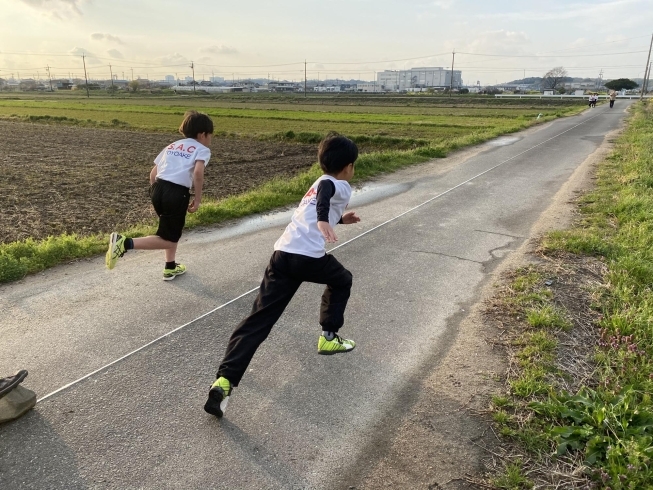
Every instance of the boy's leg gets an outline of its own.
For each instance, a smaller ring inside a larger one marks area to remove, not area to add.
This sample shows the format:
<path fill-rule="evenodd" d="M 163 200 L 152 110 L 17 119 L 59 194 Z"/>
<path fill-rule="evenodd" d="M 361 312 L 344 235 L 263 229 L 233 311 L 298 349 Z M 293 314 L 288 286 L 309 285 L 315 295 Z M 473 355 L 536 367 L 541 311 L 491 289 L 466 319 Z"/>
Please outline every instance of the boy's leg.
<path fill-rule="evenodd" d="M 166 240 L 160 237 L 155 235 L 145 237 L 132 239 L 133 244 L 133 248 L 139 250 L 162 250 L 162 249 L 167 251 L 172 249 L 176 250 L 177 243 Z"/>
<path fill-rule="evenodd" d="M 253 305 L 250 315 L 240 323 L 232 335 L 224 358 L 217 373 L 217 378 L 224 377 L 234 386 L 238 385 L 258 347 L 266 338 L 301 284 L 301 282 L 290 275 L 287 265 L 287 254 L 275 251 L 267 268 L 257 297 Z"/>
<path fill-rule="evenodd" d="M 126 251 L 131 249 L 144 250 L 165 250 L 166 267 L 164 271 L 164 279 L 169 280 L 185 272 L 185 266 L 175 264 L 176 249 L 184 227 L 186 214 L 190 198 L 189 190 L 183 187 L 163 181 L 158 181 L 150 187 L 150 194 L 153 206 L 159 218 L 159 225 L 155 235 L 139 238 L 129 238 L 113 232 L 110 237 L 109 247 L 106 257 L 106 264 L 109 269 L 114 268 L 118 258 L 122 257 Z M 168 270 L 170 265 L 172 270 Z"/>
<path fill-rule="evenodd" d="M 187 210 L 190 199 L 190 190 L 184 187 L 164 181 L 156 181 L 151 188 L 152 203 L 159 217 L 159 224 L 156 234 L 160 239 L 161 248 L 165 255 L 165 264 L 163 274 L 163 279 L 169 281 L 186 272 L 186 267 L 181 264 L 177 264 L 175 260 L 177 247 L 185 224 Z M 135 246 L 138 247 L 142 244 L 135 242 Z"/>
<path fill-rule="evenodd" d="M 333 256 L 328 254 L 319 259 L 303 259 L 307 262 L 301 268 L 297 267 L 301 272 L 301 280 L 325 285 L 327 286 L 322 296 L 320 316 L 320 324 L 325 331 L 337 332 L 344 323 L 344 313 L 349 298 L 352 285 L 352 274 Z"/>
<path fill-rule="evenodd" d="M 165 258 L 166 263 L 175 262 L 176 252 L 178 243 L 174 243 L 171 247 L 164 250 Z"/>
<path fill-rule="evenodd" d="M 320 318 L 320 324 L 325 331 L 336 332 L 341 328 L 344 323 L 344 314 L 350 294 L 352 283 L 352 275 L 333 255 L 326 255 L 318 261 L 320 261 L 317 267 L 310 268 L 302 278 L 306 281 L 326 285 L 321 301 Z"/>

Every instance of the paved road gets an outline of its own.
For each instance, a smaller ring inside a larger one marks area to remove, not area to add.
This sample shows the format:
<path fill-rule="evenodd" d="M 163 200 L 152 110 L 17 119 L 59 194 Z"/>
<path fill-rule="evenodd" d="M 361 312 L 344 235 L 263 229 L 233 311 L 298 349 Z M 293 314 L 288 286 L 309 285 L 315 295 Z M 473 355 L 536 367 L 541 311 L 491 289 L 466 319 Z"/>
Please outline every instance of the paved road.
<path fill-rule="evenodd" d="M 343 469 L 352 479 L 363 450 L 383 432 L 393 431 L 392 414 L 402 415 L 407 381 L 423 378 L 453 342 L 459 322 L 498 262 L 527 238 L 532 225 L 577 166 L 600 145 L 606 133 L 617 127 L 625 113 L 604 107 L 491 142 L 463 161 L 441 160 L 391 175 L 358 192 L 352 206 L 363 219 L 359 224 L 338 228 L 341 244 L 437 196 L 441 196 L 334 251 L 335 255 L 354 273 L 354 287 L 343 332 L 359 343 L 351 355 L 317 356 L 319 286 L 304 285 L 254 359 L 240 387 L 234 392 L 226 418 L 220 421 L 203 413 L 202 405 L 232 329 L 249 310 L 254 296 L 249 294 L 200 319 L 192 320 L 258 286 L 273 244 L 288 220 L 288 212 L 243 222 L 235 227 L 187 235 L 179 250 L 190 273 L 170 283 L 160 282 L 161 257 L 157 252 L 128 253 L 113 272 L 105 271 L 99 258 L 52 270 L 0 288 L 0 374 L 26 368 L 31 372 L 26 383 L 42 397 L 90 373 L 182 325 L 192 323 L 128 357 L 39 402 L 34 412 L 0 428 L 0 488 L 329 488 L 333 473 Z"/>

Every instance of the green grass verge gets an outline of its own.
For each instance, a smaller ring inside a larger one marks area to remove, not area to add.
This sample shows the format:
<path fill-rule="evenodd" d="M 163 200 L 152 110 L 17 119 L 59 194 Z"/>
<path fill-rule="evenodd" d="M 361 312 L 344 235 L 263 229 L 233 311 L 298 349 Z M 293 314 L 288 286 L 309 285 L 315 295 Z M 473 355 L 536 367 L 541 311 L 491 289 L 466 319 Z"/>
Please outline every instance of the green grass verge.
<path fill-rule="evenodd" d="M 494 400 L 495 420 L 503 434 L 517 440 L 533 454 L 580 455 L 598 487 L 616 490 L 653 488 L 653 249 L 653 103 L 633 105 L 626 130 L 618 140 L 614 151 L 599 169 L 596 189 L 584 197 L 581 204 L 582 221 L 572 229 L 551 233 L 545 237 L 542 245 L 545 253 L 552 254 L 561 251 L 604 258 L 608 269 L 603 292 L 596 301 L 602 315 L 597 330 L 595 388 L 582 387 L 576 394 L 558 390 L 549 378 L 557 375 L 555 366 L 556 332 L 567 328 L 564 312 L 556 312 L 536 270 L 521 270 L 506 303 L 528 319 L 529 328 L 518 341 L 519 376 L 510 382 L 510 397 L 498 397 Z M 501 488 L 530 488 L 531 483 L 509 477 L 516 472 L 511 468 L 494 483 Z M 527 311 L 539 311 L 530 316 Z"/>

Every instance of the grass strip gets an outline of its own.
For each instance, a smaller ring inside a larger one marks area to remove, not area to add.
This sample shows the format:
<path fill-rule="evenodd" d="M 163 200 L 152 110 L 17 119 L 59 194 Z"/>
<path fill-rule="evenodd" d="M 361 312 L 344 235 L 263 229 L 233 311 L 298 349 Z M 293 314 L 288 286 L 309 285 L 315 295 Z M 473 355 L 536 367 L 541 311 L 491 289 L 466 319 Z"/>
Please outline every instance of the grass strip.
<path fill-rule="evenodd" d="M 502 434 L 513 438 L 537 460 L 543 458 L 577 460 L 598 488 L 616 490 L 653 488 L 653 246 L 653 119 L 653 103 L 633 104 L 626 131 L 619 138 L 612 153 L 599 168 L 595 189 L 581 200 L 582 219 L 571 229 L 549 233 L 542 241 L 543 252 L 551 256 L 570 254 L 598 258 L 607 266 L 603 288 L 595 295 L 592 307 L 600 310 L 592 340 L 596 343 L 592 358 L 596 368 L 591 380 L 572 392 L 566 391 L 553 381 L 556 375 L 555 355 L 558 332 L 565 328 L 565 312 L 555 314 L 553 301 L 544 294 L 543 279 L 536 270 L 520 271 L 511 293 L 503 300 L 528 322 L 516 354 L 519 364 L 518 374 L 510 382 L 510 394 L 494 399 L 494 418 Z M 513 489 L 532 488 L 534 484 L 512 465 L 494 483 L 500 488 Z M 528 314 L 528 308 L 538 310 L 540 314 Z"/>
<path fill-rule="evenodd" d="M 98 255 L 105 250 L 107 239 L 106 235 L 82 236 L 64 234 L 41 240 L 30 239 L 0 245 L 0 283 L 15 281 L 29 274 L 41 271 L 67 261 Z M 298 202 L 312 183 L 322 173 L 316 163 L 311 169 L 290 179 L 275 179 L 249 192 L 219 200 L 205 200 L 197 213 L 187 216 L 186 228 L 212 225 L 258 213 L 262 213 Z M 552 115 L 539 120 L 523 121 L 508 128 L 497 128 L 450 139 L 445 142 L 408 150 L 395 150 L 362 154 L 356 164 L 356 174 L 353 184 L 383 173 L 392 172 L 409 165 L 424 162 L 430 159 L 446 157 L 449 152 L 467 146 L 478 144 L 504 134 L 514 132 L 536 124 L 557 118 Z M 155 230 L 154 223 L 148 223 L 120 232 L 133 237 L 149 235 Z"/>

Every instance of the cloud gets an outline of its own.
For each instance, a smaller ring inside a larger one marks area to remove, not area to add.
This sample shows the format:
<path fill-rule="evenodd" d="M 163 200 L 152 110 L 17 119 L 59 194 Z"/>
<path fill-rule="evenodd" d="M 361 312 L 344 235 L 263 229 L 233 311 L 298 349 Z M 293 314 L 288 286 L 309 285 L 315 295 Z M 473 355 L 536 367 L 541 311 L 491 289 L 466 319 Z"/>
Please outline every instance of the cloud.
<path fill-rule="evenodd" d="M 451 8 L 456 2 L 456 0 L 437 0 L 433 2 L 433 6 L 434 5 L 444 10 L 447 10 Z"/>
<path fill-rule="evenodd" d="M 530 44 L 530 40 L 526 33 L 522 31 L 511 31 L 500 29 L 502 30 L 489 31 L 483 32 L 478 35 L 462 49 L 457 49 L 460 51 L 466 51 L 471 53 L 520 54 L 525 46 Z"/>
<path fill-rule="evenodd" d="M 123 41 L 118 37 L 110 34 L 102 33 L 94 33 L 90 36 L 92 40 L 100 41 L 104 40 L 122 45 L 124 45 Z"/>
<path fill-rule="evenodd" d="M 111 56 L 111 57 L 119 59 L 123 59 L 124 58 L 121 52 L 115 49 L 111 49 L 106 52 Z"/>
<path fill-rule="evenodd" d="M 212 54 L 217 55 L 233 55 L 239 53 L 237 49 L 233 47 L 224 45 L 215 45 L 200 49 L 200 52 Z"/>
<path fill-rule="evenodd" d="M 534 10 L 526 11 L 512 10 L 508 12 L 500 12 L 485 14 L 478 14 L 476 18 L 489 18 L 506 20 L 527 21 L 556 21 L 582 18 L 585 22 L 590 14 L 593 22 L 605 16 L 609 16 L 611 18 L 623 8 L 647 1 L 648 0 L 616 0 L 606 3 L 581 3 L 565 4 L 564 6 L 554 7 L 547 6 L 541 10 Z"/>
<path fill-rule="evenodd" d="M 87 0 L 18 0 L 21 2 L 47 15 L 61 19 L 65 16 L 68 17 L 72 14 L 79 16 L 83 15 L 82 11 L 80 7 Z"/>
<path fill-rule="evenodd" d="M 80 56 L 85 55 L 86 63 L 90 65 L 97 65 L 102 64 L 102 61 L 98 59 L 95 54 L 83 48 L 76 47 L 68 51 L 70 55 L 76 56 Z"/>
<path fill-rule="evenodd" d="M 173 53 L 175 54 L 159 57 L 155 60 L 162 65 L 170 66 L 175 65 L 189 64 L 190 60 L 184 56 L 178 53 Z"/>

